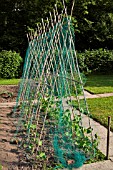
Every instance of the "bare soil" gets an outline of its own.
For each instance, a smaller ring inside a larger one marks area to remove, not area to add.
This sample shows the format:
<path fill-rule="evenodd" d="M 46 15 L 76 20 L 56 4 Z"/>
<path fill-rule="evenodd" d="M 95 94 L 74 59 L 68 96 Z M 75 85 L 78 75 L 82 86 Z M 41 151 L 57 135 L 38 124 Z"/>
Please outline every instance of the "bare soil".
<path fill-rule="evenodd" d="M 16 117 L 12 117 L 12 115 L 10 114 L 13 108 L 9 106 L 10 107 L 0 107 L 0 165 L 2 165 L 2 170 L 33 170 L 33 169 L 30 164 L 30 162 L 26 161 L 25 157 L 24 156 L 23 151 L 18 148 L 18 144 L 17 144 L 14 142 L 13 144 L 12 141 L 16 132 L 16 127 L 18 120 L 18 116 Z M 0 103 L 13 102 L 17 101 L 16 100 L 17 95 L 19 86 L 13 86 L 9 85 L 11 86 L 0 86 Z M 49 160 L 48 158 L 49 163 L 52 165 L 52 162 L 54 162 L 53 158 L 51 156 Z M 41 170 L 42 168 L 42 167 L 40 168 L 35 168 L 35 170 Z M 41 165 L 37 166 L 40 167 L 40 166 Z M 48 146 L 48 143 L 47 144 Z M 38 164 L 38 161 L 37 162 Z M 40 165 L 40 162 L 39 163 Z"/>
<path fill-rule="evenodd" d="M 0 107 L 0 169 L 2 165 L 2 170 L 26 170 L 30 169 L 26 167 L 26 165 L 19 166 L 21 165 L 20 161 L 21 151 L 20 151 L 16 142 L 12 143 L 13 139 L 14 141 L 14 136 L 16 132 L 16 125 L 15 125 L 19 118 L 13 117 L 9 114 L 12 112 L 13 108 L 9 106 L 10 107 Z M 7 85 L 9 86 L 3 85 L 5 86 L 0 86 L 0 103 L 2 103 L 15 102 L 18 92 L 19 87 L 17 86 L 11 85 Z"/>
<path fill-rule="evenodd" d="M 2 166 L 2 170 L 32 170 L 32 169 L 29 165 L 29 163 L 25 161 L 24 157 L 23 152 L 18 146 L 18 141 L 16 141 L 14 137 L 15 137 L 16 131 L 16 127 L 18 119 L 18 117 L 12 117 L 12 115 L 11 113 L 13 108 L 0 108 L 0 166 Z"/>
<path fill-rule="evenodd" d="M 16 99 L 18 92 L 19 87 L 16 85 L 0 85 L 0 103 L 12 102 L 16 101 Z"/>
<path fill-rule="evenodd" d="M 12 108 L 0 108 L 0 163 L 2 166 L 2 170 L 16 170 L 18 166 L 18 150 L 16 144 L 10 144 L 11 141 L 14 135 L 15 129 L 15 127 L 14 122 L 16 121 L 15 118 L 10 118 L 6 115 L 11 112 Z"/>

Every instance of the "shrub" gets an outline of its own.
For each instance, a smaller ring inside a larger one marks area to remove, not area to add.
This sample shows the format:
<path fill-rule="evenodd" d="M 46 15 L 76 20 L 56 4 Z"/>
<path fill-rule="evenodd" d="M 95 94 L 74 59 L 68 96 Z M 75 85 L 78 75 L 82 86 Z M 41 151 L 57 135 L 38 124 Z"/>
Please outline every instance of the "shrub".
<path fill-rule="evenodd" d="M 6 51 L 4 50 L 0 52 L 0 78 L 15 78 L 19 76 L 20 70 L 19 71 L 20 67 L 21 63 L 22 63 L 22 59 L 19 54 L 14 51 L 15 52 L 10 51 Z"/>
<path fill-rule="evenodd" d="M 96 50 L 86 50 L 86 51 L 82 53 L 79 53 L 77 54 L 80 70 L 81 71 L 86 73 L 91 72 L 100 72 L 105 73 L 112 72 L 113 70 L 113 51 L 105 49 L 100 49 Z"/>

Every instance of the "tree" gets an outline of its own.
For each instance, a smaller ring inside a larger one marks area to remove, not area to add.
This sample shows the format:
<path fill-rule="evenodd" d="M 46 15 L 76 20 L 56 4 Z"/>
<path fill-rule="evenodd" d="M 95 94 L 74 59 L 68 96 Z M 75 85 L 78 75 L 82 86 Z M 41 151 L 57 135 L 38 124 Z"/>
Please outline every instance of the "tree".
<path fill-rule="evenodd" d="M 1 20 L 0 26 L 1 30 L 0 31 L 1 32 L 0 37 L 0 50 L 4 49 L 5 50 L 14 50 L 14 51 L 23 53 L 24 50 L 25 52 L 25 35 L 27 31 L 25 21 L 26 20 L 25 15 L 24 15 L 22 10 L 19 9 L 17 5 L 17 1 L 15 0 L 2 0 L 0 11 L 0 17 L 1 15 L 0 22 Z"/>
<path fill-rule="evenodd" d="M 27 34 L 29 28 L 36 28 L 36 24 L 40 22 L 43 17 L 46 21 L 46 17 L 49 17 L 49 11 L 53 11 L 54 5 L 57 1 L 58 9 L 60 11 L 61 11 L 63 7 L 61 0 L 42 0 L 44 1 L 36 0 L 1 0 L 0 13 L 0 51 L 4 49 L 5 50 L 13 50 L 17 52 L 20 52 L 23 57 L 25 56 L 25 52 L 28 45 L 26 34 Z M 98 48 L 103 47 L 112 48 L 113 44 L 113 4 L 112 0 L 75 0 L 75 4 L 73 12 L 74 25 L 76 38 L 76 49 L 78 50 L 82 50 L 91 48 Z M 69 15 L 71 14 L 72 0 L 65 0 Z"/>
<path fill-rule="evenodd" d="M 53 8 L 54 3 L 55 5 L 55 0 L 46 0 L 42 1 L 38 0 L 1 0 L 0 13 L 0 51 L 4 49 L 5 50 L 13 50 L 17 52 L 20 52 L 23 57 L 25 56 L 25 52 L 28 45 L 27 38 L 26 33 L 27 35 L 28 29 L 29 28 L 36 28 L 36 24 L 40 22 L 42 17 L 45 18 L 46 18 L 47 14 L 49 14 L 49 10 L 51 11 Z"/>
<path fill-rule="evenodd" d="M 74 10 L 73 14 L 76 19 L 78 23 L 79 32 L 77 33 L 76 34 L 76 45 L 78 49 L 82 50 L 90 48 L 92 49 L 95 48 L 99 48 L 101 47 L 106 48 L 104 47 L 111 48 L 113 45 L 113 4 L 112 0 L 106 0 L 108 1 L 102 0 L 78 0 L 80 1 L 76 1 Z"/>

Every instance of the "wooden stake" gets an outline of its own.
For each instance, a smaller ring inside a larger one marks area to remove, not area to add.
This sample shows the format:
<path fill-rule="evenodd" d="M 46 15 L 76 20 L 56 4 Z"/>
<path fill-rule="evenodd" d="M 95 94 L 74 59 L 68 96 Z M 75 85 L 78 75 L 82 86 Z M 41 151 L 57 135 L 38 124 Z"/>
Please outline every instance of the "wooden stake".
<path fill-rule="evenodd" d="M 109 158 L 109 149 L 110 137 L 110 127 L 111 117 L 109 115 L 108 119 L 108 123 L 107 134 L 107 143 L 106 156 L 107 161 Z"/>

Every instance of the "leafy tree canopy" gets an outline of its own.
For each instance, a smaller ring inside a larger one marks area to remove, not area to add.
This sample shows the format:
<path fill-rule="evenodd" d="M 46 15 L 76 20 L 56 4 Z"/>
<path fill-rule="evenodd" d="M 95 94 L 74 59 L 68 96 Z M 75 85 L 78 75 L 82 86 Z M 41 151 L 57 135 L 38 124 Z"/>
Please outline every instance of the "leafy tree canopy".
<path fill-rule="evenodd" d="M 22 56 L 25 56 L 25 52 L 27 47 L 27 43 L 26 32 L 27 34 L 29 28 L 35 28 L 36 24 L 40 22 L 42 18 L 46 19 L 46 17 L 49 17 L 49 11 L 52 11 L 56 2 L 57 2 L 59 12 L 63 7 L 61 0 L 42 0 L 44 1 L 36 0 L 1 0 L 0 11 L 0 50 L 14 50 L 21 53 Z M 113 1 L 111 0 L 75 0 L 75 5 L 73 11 L 73 17 L 76 39 L 76 49 L 81 50 L 92 48 L 101 48 L 99 47 L 108 48 L 112 48 L 113 44 Z M 72 0 L 66 0 L 66 4 L 68 8 L 67 7 L 69 16 L 71 12 L 72 2 Z"/>

